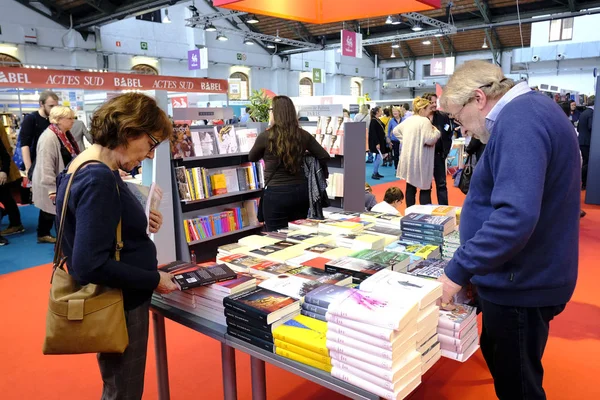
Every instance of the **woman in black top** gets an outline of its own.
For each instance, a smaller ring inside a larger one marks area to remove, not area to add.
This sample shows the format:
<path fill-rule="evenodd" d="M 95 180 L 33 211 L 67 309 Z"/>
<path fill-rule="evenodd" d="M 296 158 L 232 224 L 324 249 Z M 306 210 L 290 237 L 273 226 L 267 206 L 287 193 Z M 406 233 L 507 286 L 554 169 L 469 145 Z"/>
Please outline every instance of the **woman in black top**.
<path fill-rule="evenodd" d="M 290 98 L 285 96 L 275 96 L 272 101 L 271 118 L 272 125 L 268 130 L 260 134 L 249 154 L 249 160 L 255 162 L 264 159 L 265 163 L 265 188 L 261 205 L 267 231 L 274 231 L 288 227 L 288 222 L 308 217 L 309 201 L 307 181 L 302 168 L 302 157 L 306 151 L 310 152 L 314 157 L 320 160 L 329 159 L 329 155 L 311 134 L 302 129 L 298 123 L 296 110 Z"/>
<path fill-rule="evenodd" d="M 374 107 L 371 111 L 371 119 L 368 133 L 369 149 L 371 153 L 375 153 L 372 178 L 378 180 L 383 177 L 378 171 L 382 163 L 382 153 L 386 150 L 385 127 L 382 121 L 379 119 L 383 113 L 381 107 Z"/>

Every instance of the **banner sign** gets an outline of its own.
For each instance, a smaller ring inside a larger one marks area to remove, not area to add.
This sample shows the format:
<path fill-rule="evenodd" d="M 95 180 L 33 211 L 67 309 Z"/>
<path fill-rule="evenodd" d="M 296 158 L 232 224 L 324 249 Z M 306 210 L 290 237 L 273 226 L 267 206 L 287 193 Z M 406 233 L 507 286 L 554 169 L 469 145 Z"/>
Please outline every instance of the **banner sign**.
<path fill-rule="evenodd" d="M 189 50 L 188 53 L 188 70 L 196 70 L 200 69 L 200 53 L 199 49 L 195 49 L 193 50 Z"/>
<path fill-rule="evenodd" d="M 323 70 L 319 68 L 313 68 L 312 73 L 313 71 L 313 83 L 323 83 Z"/>
<path fill-rule="evenodd" d="M 430 70 L 430 76 L 445 76 L 454 74 L 455 61 L 455 57 L 447 57 L 445 58 L 435 58 L 431 59 Z"/>
<path fill-rule="evenodd" d="M 297 112 L 300 117 L 310 117 L 333 116 L 343 116 L 343 106 L 338 104 L 339 105 L 300 105 L 296 106 Z"/>
<path fill-rule="evenodd" d="M 341 37 L 342 55 L 351 57 L 362 58 L 362 34 L 351 31 L 345 30 L 341 30 Z"/>
<path fill-rule="evenodd" d="M 228 84 L 226 80 L 216 79 L 175 77 L 169 76 L 146 75 L 115 73 L 100 73 L 66 70 L 34 69 L 7 67 L 0 67 L 0 87 L 16 88 L 53 89 L 64 89 L 71 88 L 87 90 L 156 90 L 181 91 L 203 93 L 228 93 Z"/>
<path fill-rule="evenodd" d="M 178 97 L 174 97 L 170 98 L 171 104 L 173 108 L 187 108 L 188 106 L 188 100 L 187 96 L 176 96 Z"/>
<path fill-rule="evenodd" d="M 234 115 L 232 108 L 226 107 L 219 108 L 213 107 L 215 108 L 173 108 L 173 120 L 201 120 L 224 119 L 222 120 L 232 119 Z"/>

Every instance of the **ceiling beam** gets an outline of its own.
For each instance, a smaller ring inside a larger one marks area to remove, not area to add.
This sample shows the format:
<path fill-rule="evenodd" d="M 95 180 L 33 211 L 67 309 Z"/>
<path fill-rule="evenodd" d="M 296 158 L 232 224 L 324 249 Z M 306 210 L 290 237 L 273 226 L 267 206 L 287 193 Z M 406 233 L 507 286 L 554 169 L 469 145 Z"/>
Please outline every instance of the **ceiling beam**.
<path fill-rule="evenodd" d="M 49 19 L 54 21 L 66 28 L 70 28 L 70 19 L 68 15 L 59 7 L 47 1 L 43 0 L 36 1 L 41 4 L 49 10 L 50 14 L 47 13 L 32 5 L 30 0 L 16 0 L 17 2 L 26 7 Z"/>
<path fill-rule="evenodd" d="M 568 0 L 569 11 L 573 12 L 577 11 L 577 4 L 576 0 Z"/>
<path fill-rule="evenodd" d="M 117 7 L 113 4 L 108 1 L 104 0 L 84 0 L 86 4 L 87 4 L 96 10 L 106 15 L 110 15 L 110 14 L 114 13 Z"/>
<path fill-rule="evenodd" d="M 444 22 L 436 19 L 425 16 L 425 15 L 413 12 L 405 13 L 400 16 L 404 17 L 412 22 L 417 22 L 436 27 L 442 29 L 446 29 L 453 30 L 453 25 Z"/>
<path fill-rule="evenodd" d="M 453 55 L 457 53 L 456 49 L 454 46 L 452 39 L 447 35 L 444 36 L 444 37 L 447 44 L 450 49 L 451 54 Z"/>
<path fill-rule="evenodd" d="M 444 46 L 439 36 L 435 36 L 435 38 L 437 41 L 441 49 L 444 56 L 445 57 L 447 57 L 447 54 Z"/>
<path fill-rule="evenodd" d="M 152 12 L 163 8 L 166 6 L 171 6 L 181 1 L 179 0 L 162 0 L 148 1 L 138 0 L 116 8 L 109 16 L 99 12 L 87 17 L 78 19 L 75 24 L 74 29 L 84 29 L 105 24 L 122 19 L 127 17 L 139 15 Z"/>
<path fill-rule="evenodd" d="M 474 0 L 475 4 L 477 7 L 485 23 L 488 24 L 492 23 L 492 17 L 487 0 Z"/>
<path fill-rule="evenodd" d="M 485 29 L 485 34 L 491 51 L 493 56 L 493 60 L 496 65 L 501 66 L 501 53 L 494 43 L 494 39 L 493 41 L 492 36 L 490 33 L 490 29 Z"/>

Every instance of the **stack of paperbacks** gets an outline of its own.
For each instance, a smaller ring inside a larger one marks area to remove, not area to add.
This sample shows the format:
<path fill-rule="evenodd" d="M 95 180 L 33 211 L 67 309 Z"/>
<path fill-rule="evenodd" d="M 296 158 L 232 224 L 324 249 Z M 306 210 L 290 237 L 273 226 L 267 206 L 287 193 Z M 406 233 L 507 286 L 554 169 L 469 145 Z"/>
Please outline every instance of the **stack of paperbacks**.
<path fill-rule="evenodd" d="M 440 316 L 437 331 L 442 350 L 442 356 L 463 362 L 470 358 L 476 352 L 479 347 L 479 336 L 476 312 L 475 308 L 468 305 L 460 304 L 455 304 L 455 309 L 451 311 L 440 310 Z"/>

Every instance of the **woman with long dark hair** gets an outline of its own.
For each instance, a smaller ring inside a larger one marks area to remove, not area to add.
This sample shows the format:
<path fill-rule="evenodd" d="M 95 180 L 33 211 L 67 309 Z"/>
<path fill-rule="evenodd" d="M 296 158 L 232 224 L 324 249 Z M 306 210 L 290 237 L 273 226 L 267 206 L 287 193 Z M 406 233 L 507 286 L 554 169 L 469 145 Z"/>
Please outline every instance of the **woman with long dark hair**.
<path fill-rule="evenodd" d="M 378 180 L 384 176 L 379 174 L 379 168 L 382 163 L 382 154 L 387 152 L 385 133 L 385 124 L 379 119 L 383 114 L 381 107 L 376 106 L 371 111 L 371 118 L 369 126 L 368 135 L 369 148 L 370 152 L 375 154 L 373 169 L 372 179 Z"/>
<path fill-rule="evenodd" d="M 287 227 L 290 221 L 306 218 L 309 207 L 309 199 L 307 181 L 302 168 L 302 158 L 306 151 L 319 160 L 328 159 L 329 155 L 311 134 L 301 128 L 298 123 L 296 110 L 290 98 L 285 96 L 277 96 L 273 98 L 270 118 L 271 122 L 271 127 L 259 135 L 253 147 L 249 153 L 249 160 L 255 162 L 264 159 L 265 163 L 265 187 L 261 206 L 267 231 L 275 231 Z"/>

